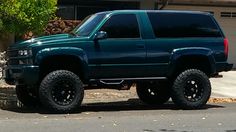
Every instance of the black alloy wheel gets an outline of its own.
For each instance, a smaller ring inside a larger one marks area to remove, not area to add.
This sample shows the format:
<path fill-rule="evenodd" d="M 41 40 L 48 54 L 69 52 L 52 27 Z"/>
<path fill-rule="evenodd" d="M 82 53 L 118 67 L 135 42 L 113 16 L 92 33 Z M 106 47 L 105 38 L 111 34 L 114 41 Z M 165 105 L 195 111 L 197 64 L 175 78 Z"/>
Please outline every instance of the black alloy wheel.
<path fill-rule="evenodd" d="M 143 82 L 137 83 L 136 88 L 137 94 L 140 100 L 144 102 L 145 103 L 152 105 L 161 105 L 165 103 L 169 100 L 170 96 L 170 91 L 169 82 L 163 82 L 154 81 L 150 82 Z"/>
<path fill-rule="evenodd" d="M 199 101 L 203 96 L 204 92 L 203 83 L 199 78 L 195 77 L 191 77 L 187 79 L 185 83 L 186 83 L 186 85 L 184 89 L 185 89 L 184 91 L 184 95 L 187 100 L 193 102 Z"/>
<path fill-rule="evenodd" d="M 64 80 L 57 80 L 59 81 L 55 83 L 51 91 L 52 97 L 54 102 L 58 104 L 59 105 L 65 106 L 71 104 L 74 99 L 76 94 L 76 89 L 74 85 L 73 87 L 73 82 L 70 80 L 66 80 L 66 79 Z"/>
<path fill-rule="evenodd" d="M 77 75 L 70 71 L 64 70 L 57 70 L 48 74 L 42 81 L 39 90 L 39 94 L 40 100 L 45 107 L 48 108 L 53 111 L 59 113 L 72 112 L 72 111 L 77 109 L 81 104 L 84 96 L 84 91 L 83 84 L 80 79 Z"/>
<path fill-rule="evenodd" d="M 203 72 L 197 69 L 188 69 L 179 74 L 175 80 L 172 87 L 171 93 L 171 97 L 174 103 L 179 107 L 183 109 L 198 109 L 203 107 L 207 102 L 210 97 L 211 93 L 211 86 L 210 81 L 207 75 Z"/>

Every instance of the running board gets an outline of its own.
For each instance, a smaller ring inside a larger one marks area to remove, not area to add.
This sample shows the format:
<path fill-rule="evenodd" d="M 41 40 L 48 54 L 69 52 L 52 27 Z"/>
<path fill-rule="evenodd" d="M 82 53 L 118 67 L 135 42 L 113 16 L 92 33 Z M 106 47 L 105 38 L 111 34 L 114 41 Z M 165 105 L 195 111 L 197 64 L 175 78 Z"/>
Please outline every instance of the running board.
<path fill-rule="evenodd" d="M 90 79 L 90 83 L 91 82 L 97 81 L 103 84 L 112 85 L 117 85 L 121 84 L 125 81 L 134 80 L 165 80 L 168 78 L 164 77 L 144 77 L 140 78 L 116 78 L 102 79 Z"/>
<path fill-rule="evenodd" d="M 109 80 L 99 80 L 100 83 L 108 85 L 119 85 L 123 83 L 125 81 L 123 80 L 111 80 L 113 81 Z M 116 83 L 116 81 L 117 81 L 117 82 Z"/>

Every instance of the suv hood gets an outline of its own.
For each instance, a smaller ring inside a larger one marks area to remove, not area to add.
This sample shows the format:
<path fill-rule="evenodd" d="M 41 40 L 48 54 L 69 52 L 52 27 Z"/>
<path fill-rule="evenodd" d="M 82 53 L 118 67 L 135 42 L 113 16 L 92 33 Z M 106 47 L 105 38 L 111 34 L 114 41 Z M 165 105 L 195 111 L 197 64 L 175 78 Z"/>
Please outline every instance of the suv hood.
<path fill-rule="evenodd" d="M 18 48 L 16 49 L 30 46 L 44 45 L 47 44 L 52 44 L 57 43 L 55 44 L 63 43 L 68 41 L 69 38 L 71 42 L 71 39 L 76 39 L 78 40 L 87 38 L 88 37 L 84 37 L 76 36 L 76 37 L 69 34 L 55 34 L 57 35 L 52 35 L 39 37 L 30 39 L 25 41 L 22 41 L 10 46 L 10 48 L 15 48 L 13 49 Z"/>

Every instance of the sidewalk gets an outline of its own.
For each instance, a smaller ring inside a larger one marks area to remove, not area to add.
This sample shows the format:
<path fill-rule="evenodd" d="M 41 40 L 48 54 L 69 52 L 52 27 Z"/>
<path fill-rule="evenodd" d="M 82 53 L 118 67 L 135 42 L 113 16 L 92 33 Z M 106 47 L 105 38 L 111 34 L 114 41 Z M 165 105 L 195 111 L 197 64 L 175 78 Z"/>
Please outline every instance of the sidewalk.
<path fill-rule="evenodd" d="M 236 71 L 232 71 L 228 72 L 223 72 L 219 74 L 224 76 L 222 77 L 224 78 L 211 78 L 212 90 L 212 96 L 210 97 L 214 97 L 225 98 L 223 97 L 230 98 L 236 98 Z"/>

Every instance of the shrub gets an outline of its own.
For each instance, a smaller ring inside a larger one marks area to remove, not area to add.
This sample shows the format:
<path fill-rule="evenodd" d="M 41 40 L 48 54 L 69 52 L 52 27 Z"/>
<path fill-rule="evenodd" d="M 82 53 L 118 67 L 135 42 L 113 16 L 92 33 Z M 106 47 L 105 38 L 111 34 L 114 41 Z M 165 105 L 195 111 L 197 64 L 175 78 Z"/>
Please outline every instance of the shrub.
<path fill-rule="evenodd" d="M 56 10 L 57 9 L 56 4 L 57 4 L 57 0 L 0 0 L 0 31 L 6 33 L 13 33 L 18 36 L 20 36 L 30 31 L 37 35 L 42 33 L 44 28 L 47 24 L 49 20 L 53 18 Z"/>
<path fill-rule="evenodd" d="M 50 20 L 46 27 L 44 29 L 44 33 L 41 35 L 50 35 L 59 34 L 68 33 L 72 31 L 81 21 L 79 20 L 63 20 L 59 18 L 57 18 L 53 20 Z M 25 39 L 30 39 L 34 37 L 38 37 L 36 35 L 31 32 L 27 32 L 27 33 L 23 35 L 22 39 L 27 40 Z"/>

